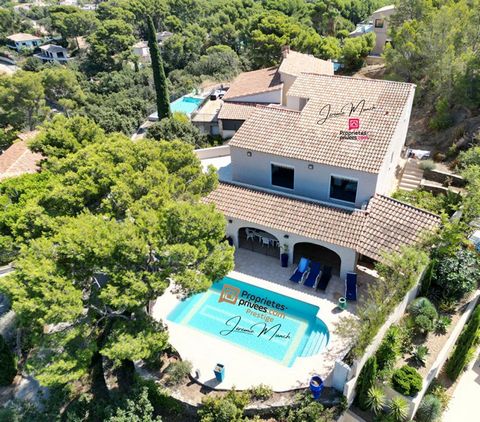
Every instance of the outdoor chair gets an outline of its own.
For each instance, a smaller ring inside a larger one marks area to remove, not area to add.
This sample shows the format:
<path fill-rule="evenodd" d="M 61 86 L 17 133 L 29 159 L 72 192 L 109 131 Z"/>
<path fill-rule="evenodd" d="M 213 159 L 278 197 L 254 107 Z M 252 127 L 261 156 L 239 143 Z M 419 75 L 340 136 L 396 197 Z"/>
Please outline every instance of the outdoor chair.
<path fill-rule="evenodd" d="M 246 240 L 250 240 L 254 241 L 256 236 L 257 236 L 257 232 L 255 230 L 249 229 L 248 228 L 245 230 L 246 234 Z"/>
<path fill-rule="evenodd" d="M 303 257 L 302 257 L 298 265 L 295 270 L 294 274 L 290 277 L 290 281 L 297 283 L 301 282 L 305 276 L 309 266 L 310 262 L 309 260 Z"/>
<path fill-rule="evenodd" d="M 357 299 L 357 274 L 352 272 L 348 272 L 346 276 L 345 285 L 345 298 L 349 301 L 356 301 Z"/>
<path fill-rule="evenodd" d="M 311 262 L 310 267 L 310 269 L 306 278 L 304 282 L 304 285 L 308 287 L 313 288 L 319 277 L 321 272 L 321 264 L 317 262 Z"/>
<path fill-rule="evenodd" d="M 332 267 L 330 266 L 324 266 L 321 276 L 316 288 L 319 290 L 325 291 L 332 276 Z"/>

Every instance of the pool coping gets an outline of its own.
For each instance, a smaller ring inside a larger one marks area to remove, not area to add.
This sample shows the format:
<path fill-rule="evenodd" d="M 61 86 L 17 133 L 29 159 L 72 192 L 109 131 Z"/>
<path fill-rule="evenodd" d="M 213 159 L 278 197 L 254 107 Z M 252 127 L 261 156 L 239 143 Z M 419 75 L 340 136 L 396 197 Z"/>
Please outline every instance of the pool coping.
<path fill-rule="evenodd" d="M 182 358 L 192 362 L 194 371 L 198 370 L 200 375 L 196 380 L 200 383 L 213 389 L 224 390 L 234 387 L 241 390 L 263 383 L 271 386 L 275 392 L 284 392 L 306 387 L 312 374 L 319 374 L 325 381 L 326 386 L 331 385 L 331 374 L 336 360 L 344 357 L 349 348 L 349 344 L 342 338 L 333 333 L 333 324 L 342 316 L 353 316 L 349 311 L 338 312 L 337 305 L 326 299 L 308 294 L 276 283 L 258 278 L 236 271 L 231 271 L 227 276 L 292 298 L 319 307 L 317 315 L 328 327 L 330 334 L 329 344 L 318 354 L 307 357 L 297 357 L 295 361 L 291 367 L 287 367 L 276 361 L 234 344 L 212 336 L 190 327 L 180 325 L 166 319 L 179 302 L 172 285 L 167 290 L 155 303 L 152 309 L 152 316 L 157 320 L 161 320 L 168 327 L 170 343 L 178 352 Z M 216 363 L 221 363 L 225 365 L 225 380 L 218 383 L 213 376 L 213 369 Z"/>

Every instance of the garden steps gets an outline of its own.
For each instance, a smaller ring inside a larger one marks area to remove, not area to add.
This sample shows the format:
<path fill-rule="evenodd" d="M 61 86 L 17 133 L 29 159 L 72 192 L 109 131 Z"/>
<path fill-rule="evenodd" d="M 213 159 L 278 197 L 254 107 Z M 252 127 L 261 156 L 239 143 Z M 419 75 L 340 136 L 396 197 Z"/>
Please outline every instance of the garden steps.
<path fill-rule="evenodd" d="M 423 171 L 418 167 L 418 163 L 416 159 L 409 158 L 404 168 L 401 180 L 399 185 L 399 189 L 407 191 L 411 191 L 418 188 L 420 186 L 423 176 Z"/>

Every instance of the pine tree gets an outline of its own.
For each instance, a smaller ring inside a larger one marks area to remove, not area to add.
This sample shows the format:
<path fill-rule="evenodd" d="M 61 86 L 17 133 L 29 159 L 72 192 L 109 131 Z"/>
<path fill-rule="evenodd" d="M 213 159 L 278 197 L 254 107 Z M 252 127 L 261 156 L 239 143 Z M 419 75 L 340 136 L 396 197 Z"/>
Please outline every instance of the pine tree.
<path fill-rule="evenodd" d="M 170 111 L 169 98 L 162 58 L 156 37 L 156 32 L 152 17 L 148 15 L 147 19 L 148 29 L 148 42 L 151 59 L 156 96 L 157 109 L 159 120 L 170 117 L 171 113 Z"/>
<path fill-rule="evenodd" d="M 3 336 L 0 335 L 0 386 L 7 386 L 11 384 L 16 374 L 16 368 L 15 359 L 13 354 L 4 340 Z"/>
<path fill-rule="evenodd" d="M 373 386 L 376 378 L 377 370 L 377 364 L 376 357 L 372 355 L 366 362 L 361 372 L 357 385 L 357 390 L 356 401 L 359 406 L 362 410 L 368 410 L 368 393 L 369 389 Z"/>
<path fill-rule="evenodd" d="M 448 376 L 452 381 L 456 380 L 468 362 L 469 352 L 474 345 L 477 337 L 480 335 L 480 306 L 477 306 L 467 326 L 459 337 L 455 349 L 446 366 L 446 372 Z"/>

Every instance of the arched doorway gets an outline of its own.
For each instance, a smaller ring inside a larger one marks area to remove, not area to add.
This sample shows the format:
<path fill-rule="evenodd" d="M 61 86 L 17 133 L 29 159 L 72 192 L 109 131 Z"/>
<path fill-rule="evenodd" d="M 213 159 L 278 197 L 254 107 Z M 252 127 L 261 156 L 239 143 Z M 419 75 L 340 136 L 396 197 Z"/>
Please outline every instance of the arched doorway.
<path fill-rule="evenodd" d="M 238 243 L 239 247 L 252 251 L 277 258 L 280 258 L 280 245 L 277 237 L 265 231 L 258 229 L 249 227 L 239 228 L 238 237 Z"/>
<path fill-rule="evenodd" d="M 332 273 L 336 275 L 340 275 L 341 260 L 340 256 L 334 251 L 323 246 L 307 242 L 303 242 L 299 243 L 296 243 L 294 247 L 294 255 L 293 257 L 294 263 L 298 263 L 301 257 L 305 257 L 313 261 L 321 263 L 323 267 L 326 265 L 332 267 Z"/>

